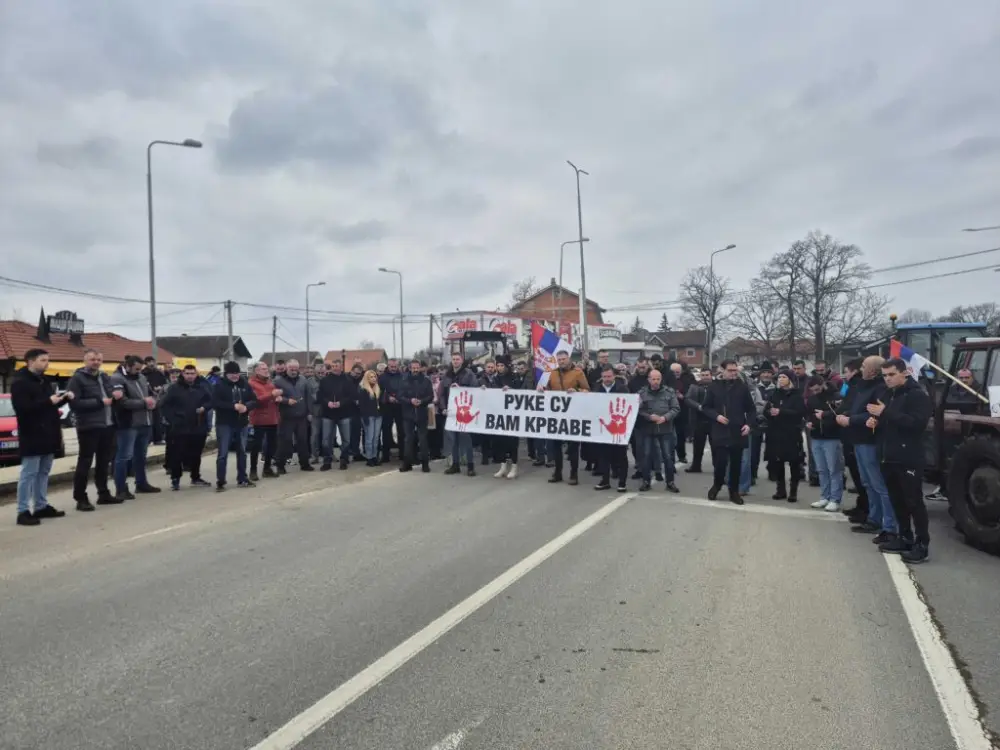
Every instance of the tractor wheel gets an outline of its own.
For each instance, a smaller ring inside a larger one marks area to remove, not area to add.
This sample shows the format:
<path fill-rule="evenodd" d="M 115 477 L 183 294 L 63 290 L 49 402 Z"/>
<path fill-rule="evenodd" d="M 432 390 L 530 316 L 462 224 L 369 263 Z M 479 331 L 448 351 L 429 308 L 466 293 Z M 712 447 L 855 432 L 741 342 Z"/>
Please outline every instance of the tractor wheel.
<path fill-rule="evenodd" d="M 1000 439 L 990 436 L 972 436 L 957 449 L 952 459 L 948 483 L 948 495 L 951 514 L 957 525 L 972 546 L 992 552 L 1000 552 Z"/>

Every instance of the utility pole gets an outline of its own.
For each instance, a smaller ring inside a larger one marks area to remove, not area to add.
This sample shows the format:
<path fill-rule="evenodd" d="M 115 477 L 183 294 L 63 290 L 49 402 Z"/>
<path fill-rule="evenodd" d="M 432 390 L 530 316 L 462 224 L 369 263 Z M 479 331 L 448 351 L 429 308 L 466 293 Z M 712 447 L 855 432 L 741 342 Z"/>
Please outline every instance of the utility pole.
<path fill-rule="evenodd" d="M 589 175 L 586 171 L 579 168 L 569 160 L 566 162 L 573 168 L 576 174 L 576 178 L 578 213 L 579 246 L 580 254 L 581 280 L 581 312 L 580 328 L 582 339 L 582 357 L 585 362 L 589 360 L 588 343 L 588 333 L 586 315 L 587 310 L 584 253 L 584 237 L 582 223 L 582 207 L 580 183 L 580 174 Z"/>
<path fill-rule="evenodd" d="M 392 323 L 393 348 L 393 354 L 394 358 L 397 357 L 396 334 L 396 329 L 395 320 L 393 320 Z"/>
<path fill-rule="evenodd" d="M 232 308 L 233 304 L 231 300 L 227 300 L 225 304 L 227 320 L 228 339 L 227 346 L 227 360 L 235 360 Z"/>
<path fill-rule="evenodd" d="M 277 329 L 278 317 L 275 315 L 272 322 L 272 340 L 271 359 L 270 366 L 272 369 L 275 365 L 276 351 Z"/>
<path fill-rule="evenodd" d="M 429 317 L 429 333 L 428 356 L 429 356 L 433 348 L 434 340 L 433 336 L 434 328 L 434 316 L 432 313 Z"/>

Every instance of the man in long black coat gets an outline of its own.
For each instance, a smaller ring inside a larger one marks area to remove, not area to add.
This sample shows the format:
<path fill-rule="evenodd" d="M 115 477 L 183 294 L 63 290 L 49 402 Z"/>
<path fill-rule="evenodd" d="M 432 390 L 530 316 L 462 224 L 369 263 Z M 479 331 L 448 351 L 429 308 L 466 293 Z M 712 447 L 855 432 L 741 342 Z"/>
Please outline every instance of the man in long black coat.
<path fill-rule="evenodd" d="M 49 362 L 49 354 L 43 349 L 31 349 L 25 355 L 26 366 L 15 373 L 11 389 L 11 399 L 17 422 L 21 465 L 17 491 L 17 525 L 38 526 L 41 519 L 63 517 L 66 513 L 48 505 L 47 494 L 49 476 L 55 455 L 63 447 L 59 407 L 73 395 L 68 392 L 61 395 L 54 394 L 51 385 L 43 378 Z M 34 499 L 34 513 L 29 507 Z"/>
<path fill-rule="evenodd" d="M 740 376 L 738 364 L 731 359 L 721 362 L 722 378 L 710 384 L 701 412 L 713 422 L 711 440 L 714 475 L 713 485 L 708 494 L 709 500 L 715 500 L 723 485 L 728 484 L 730 502 L 739 505 L 744 504 L 739 492 L 739 483 L 743 448 L 747 446 L 748 437 L 757 415 L 755 404 L 747 385 Z"/>

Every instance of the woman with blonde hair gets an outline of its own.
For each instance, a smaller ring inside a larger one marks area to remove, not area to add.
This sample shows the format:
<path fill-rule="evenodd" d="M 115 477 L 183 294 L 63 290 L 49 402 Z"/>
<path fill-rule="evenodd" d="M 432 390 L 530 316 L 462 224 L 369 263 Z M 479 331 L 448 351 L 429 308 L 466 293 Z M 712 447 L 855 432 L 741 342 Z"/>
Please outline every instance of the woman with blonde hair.
<path fill-rule="evenodd" d="M 376 466 L 380 464 L 379 455 L 379 440 L 381 435 L 382 423 L 383 394 L 379 385 L 377 371 L 369 370 L 364 373 L 361 381 L 359 391 L 359 412 L 362 423 L 364 439 L 362 449 L 362 455 L 367 459 L 366 466 Z"/>

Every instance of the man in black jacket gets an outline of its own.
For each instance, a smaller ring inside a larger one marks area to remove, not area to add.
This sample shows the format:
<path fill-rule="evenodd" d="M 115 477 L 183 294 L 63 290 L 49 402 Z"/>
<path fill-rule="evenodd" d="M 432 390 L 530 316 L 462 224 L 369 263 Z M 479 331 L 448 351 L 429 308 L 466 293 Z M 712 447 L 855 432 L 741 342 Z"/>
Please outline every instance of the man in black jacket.
<path fill-rule="evenodd" d="M 116 452 L 114 464 L 114 479 L 116 490 L 116 497 L 125 500 L 136 499 L 128 489 L 127 477 L 130 463 L 133 470 L 136 493 L 151 494 L 160 492 L 159 488 L 153 486 L 149 483 L 146 469 L 147 451 L 152 431 L 152 414 L 157 402 L 143 373 L 142 359 L 130 354 L 110 378 L 112 390 L 123 394 L 121 399 L 115 401 L 113 414 L 116 425 Z"/>
<path fill-rule="evenodd" d="M 881 370 L 887 389 L 883 401 L 868 405 L 869 426 L 875 428 L 881 469 L 899 525 L 899 537 L 880 545 L 880 550 L 889 553 L 900 553 L 904 562 L 921 563 L 928 559 L 929 525 L 922 489 L 924 458 L 923 442 L 924 432 L 933 412 L 933 405 L 926 391 L 908 373 L 906 363 L 896 357 L 885 362 Z"/>
<path fill-rule="evenodd" d="M 429 473 L 428 420 L 429 415 L 428 408 L 433 402 L 433 384 L 421 371 L 421 363 L 414 359 L 410 364 L 410 371 L 402 380 L 398 395 L 404 427 L 405 447 L 403 463 L 399 470 L 405 472 L 412 470 L 416 457 L 417 443 L 419 438 L 420 461 L 423 473 Z"/>
<path fill-rule="evenodd" d="M 153 397 L 158 400 L 160 395 L 170 383 L 167 373 L 157 367 L 156 359 L 150 356 L 145 358 L 142 374 L 145 378 Z M 161 416 L 157 406 L 151 413 L 151 443 L 155 445 L 162 443 L 164 439 L 164 433 Z"/>
<path fill-rule="evenodd" d="M 382 427 L 382 450 L 383 462 L 388 462 L 391 458 L 391 449 L 395 444 L 398 449 L 399 458 L 403 458 L 404 446 L 403 402 L 399 397 L 399 392 L 402 386 L 404 376 L 396 359 L 390 359 L 385 370 L 379 378 L 379 384 L 384 397 L 384 407 Z M 395 441 L 393 430 L 395 425 Z"/>
<path fill-rule="evenodd" d="M 701 473 L 703 457 L 705 446 L 711 431 L 712 424 L 703 411 L 703 405 L 708 394 L 708 390 L 713 382 L 711 369 L 705 368 L 700 371 L 698 381 L 689 387 L 686 394 L 685 405 L 690 411 L 689 417 L 692 428 L 692 460 L 689 466 L 685 469 L 685 473 Z"/>
<path fill-rule="evenodd" d="M 591 449 L 596 457 L 599 481 L 594 490 L 607 490 L 611 488 L 611 479 L 616 477 L 619 492 L 627 492 L 628 465 L 627 444 L 601 443 L 591 443 Z M 601 372 L 601 376 L 592 387 L 592 393 L 615 394 L 629 394 L 628 387 L 617 378 L 613 369 L 609 364 L 605 364 Z"/>
<path fill-rule="evenodd" d="M 843 448 L 845 464 L 851 476 L 858 497 L 854 508 L 845 512 L 851 522 L 855 524 L 863 524 L 867 520 L 869 512 L 868 494 L 861 476 L 858 462 L 855 452 L 853 430 L 842 429 L 840 435 Z M 844 366 L 844 383 L 842 389 L 842 399 L 836 422 L 843 428 L 849 427 L 850 421 L 848 416 L 857 397 L 859 387 L 863 382 L 861 358 L 849 360 Z"/>
<path fill-rule="evenodd" d="M 334 431 L 339 432 L 340 444 L 340 470 L 346 470 L 349 466 L 351 438 L 351 418 L 358 411 L 359 388 L 358 383 L 343 371 L 343 363 L 339 360 L 333 360 L 328 363 L 329 371 L 319 382 L 318 396 L 322 415 L 322 451 L 323 461 L 320 471 L 327 471 L 332 468 L 333 454 Z M 318 425 L 313 429 L 320 429 Z"/>
<path fill-rule="evenodd" d="M 119 504 L 124 500 L 114 496 L 108 490 L 109 469 L 114 449 L 115 433 L 112 411 L 113 402 L 124 397 L 123 391 L 113 389 L 108 375 L 102 371 L 103 355 L 95 350 L 89 349 L 84 352 L 84 366 L 78 369 L 70 379 L 66 389 L 74 394 L 70 406 L 75 415 L 78 438 L 78 455 L 73 484 L 73 495 L 79 510 L 87 510 L 90 502 L 86 492 L 90 470 L 94 466 L 94 482 L 98 492 L 97 505 Z"/>
<path fill-rule="evenodd" d="M 709 500 L 715 500 L 723 485 L 728 484 L 730 502 L 742 506 L 743 500 L 739 492 L 739 483 L 743 451 L 752 427 L 757 417 L 756 407 L 747 385 L 741 377 L 738 365 L 733 359 L 721 362 L 722 378 L 709 386 L 702 412 L 714 423 L 711 434 L 714 475 L 713 485 L 708 494 Z"/>
<path fill-rule="evenodd" d="M 171 489 L 175 491 L 179 490 L 181 477 L 185 466 L 190 468 L 192 486 L 209 486 L 208 482 L 200 478 L 201 451 L 204 444 L 201 439 L 206 418 L 206 412 L 212 405 L 212 399 L 207 388 L 198 382 L 198 373 L 194 365 L 185 365 L 178 381 L 169 387 L 160 405 L 163 416 L 168 425 Z"/>
<path fill-rule="evenodd" d="M 41 349 L 31 349 L 24 354 L 25 367 L 15 372 L 11 388 L 11 400 L 17 421 L 21 463 L 17 489 L 17 525 L 38 526 L 41 519 L 64 517 L 65 513 L 48 504 L 47 495 L 49 476 L 55 455 L 63 447 L 59 408 L 74 395 L 70 391 L 57 396 L 43 376 L 49 362 L 48 352 Z"/>
<path fill-rule="evenodd" d="M 234 446 L 237 453 L 237 481 L 240 488 L 248 488 L 256 485 L 249 480 L 247 473 L 247 452 L 248 430 L 250 412 L 257 407 L 257 397 L 254 391 L 243 377 L 238 362 L 230 361 L 225 364 L 223 377 L 212 389 L 212 406 L 215 412 L 215 424 L 218 453 L 217 458 L 217 478 L 216 491 L 221 492 L 225 490 L 227 475 L 227 460 L 230 449 Z"/>

